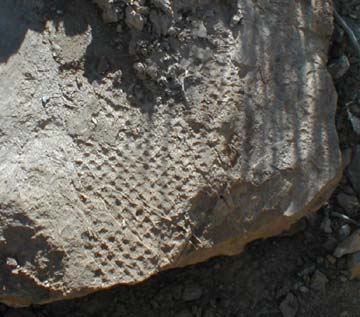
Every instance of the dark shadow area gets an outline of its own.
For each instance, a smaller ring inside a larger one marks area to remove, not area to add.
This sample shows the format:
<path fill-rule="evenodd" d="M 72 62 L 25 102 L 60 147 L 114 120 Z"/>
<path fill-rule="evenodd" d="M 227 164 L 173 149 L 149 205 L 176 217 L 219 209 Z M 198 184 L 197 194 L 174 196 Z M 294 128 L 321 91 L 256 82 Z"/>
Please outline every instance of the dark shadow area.
<path fill-rule="evenodd" d="M 84 75 L 90 83 L 100 82 L 108 76 L 121 78 L 114 78 L 114 89 L 122 89 L 126 94 L 131 105 L 141 108 L 142 112 L 151 115 L 154 111 L 157 96 L 167 97 L 162 88 L 149 81 L 138 80 L 132 66 L 137 60 L 136 56 L 128 54 L 128 49 L 131 39 L 131 32 L 127 31 L 117 34 L 115 25 L 106 25 L 101 19 L 100 10 L 93 2 L 86 0 L 52 0 L 48 1 L 38 0 L 5 0 L 0 2 L 0 63 L 6 63 L 12 55 L 16 54 L 23 42 L 28 31 L 44 32 L 47 21 L 51 21 L 57 30 L 61 24 L 66 36 L 72 37 L 91 31 L 91 42 L 87 47 L 84 55 L 80 60 L 62 61 L 61 56 L 55 57 L 59 65 L 59 70 L 63 72 L 73 70 L 84 69 Z"/>
<path fill-rule="evenodd" d="M 22 0 L 2 0 L 0 4 L 0 63 L 5 63 L 12 55 L 16 53 L 23 41 L 26 34 L 29 29 L 34 31 L 41 32 L 44 30 L 45 23 L 40 18 L 42 10 L 39 2 Z"/>
<path fill-rule="evenodd" d="M 68 5 L 73 3 L 73 1 L 63 0 L 51 0 L 47 1 L 39 0 L 2 0 L 0 4 L 0 63 L 6 63 L 10 57 L 18 51 L 28 31 L 43 32 L 47 21 L 50 20 L 54 21 L 55 25 L 59 25 L 62 20 L 66 31 L 66 35 L 72 36 L 80 34 L 86 30 L 86 28 L 74 26 L 74 20 L 72 19 L 62 18 L 64 12 L 67 8 Z"/>

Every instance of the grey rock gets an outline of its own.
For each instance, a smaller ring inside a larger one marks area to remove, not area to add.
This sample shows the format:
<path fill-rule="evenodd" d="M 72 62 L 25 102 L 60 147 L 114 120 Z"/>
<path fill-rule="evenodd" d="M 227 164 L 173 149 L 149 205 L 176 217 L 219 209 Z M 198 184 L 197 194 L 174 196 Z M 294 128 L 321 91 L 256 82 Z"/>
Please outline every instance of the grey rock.
<path fill-rule="evenodd" d="M 345 224 L 341 226 L 338 231 L 338 237 L 340 241 L 341 241 L 347 238 L 351 233 L 351 227 L 347 224 Z"/>
<path fill-rule="evenodd" d="M 146 67 L 143 63 L 137 62 L 139 63 L 135 63 L 133 66 L 134 69 L 138 78 L 142 80 L 145 80 L 146 78 Z"/>
<path fill-rule="evenodd" d="M 354 231 L 351 235 L 340 243 L 337 247 L 334 252 L 334 256 L 338 258 L 339 258 L 347 254 L 351 254 L 360 251 L 360 231 L 359 229 L 355 231 Z"/>
<path fill-rule="evenodd" d="M 171 2 L 170 0 L 152 0 L 152 3 L 157 7 L 162 10 L 166 13 L 170 15 L 174 14 L 173 13 Z"/>
<path fill-rule="evenodd" d="M 235 14 L 232 18 L 230 24 L 231 22 L 231 26 L 233 26 L 233 27 L 239 24 L 240 24 L 243 19 L 243 15 L 242 17 L 240 14 Z"/>
<path fill-rule="evenodd" d="M 310 290 L 305 286 L 300 286 L 299 289 L 300 292 L 305 293 L 303 294 L 309 293 Z"/>
<path fill-rule="evenodd" d="M 327 255 L 326 260 L 327 258 L 328 263 L 330 263 L 332 265 L 336 265 L 336 263 L 337 259 L 331 255 Z"/>
<path fill-rule="evenodd" d="M 318 270 L 316 270 L 312 276 L 311 279 L 311 283 L 310 285 L 313 290 L 321 291 L 325 290 L 325 288 L 327 284 L 329 281 L 325 274 Z"/>
<path fill-rule="evenodd" d="M 114 5 L 114 1 L 104 0 L 94 0 L 94 1 L 102 10 L 102 17 L 105 23 L 115 23 L 119 21 L 119 19 L 118 15 L 116 11 L 116 7 Z"/>
<path fill-rule="evenodd" d="M 297 299 L 292 293 L 288 293 L 288 294 L 286 297 L 281 303 L 279 307 L 280 310 L 283 316 L 284 317 L 295 317 L 299 308 L 299 304 Z"/>
<path fill-rule="evenodd" d="M 136 7 L 136 12 L 143 16 L 145 16 L 149 15 L 150 12 L 150 8 L 145 6 L 141 6 L 137 8 Z"/>
<path fill-rule="evenodd" d="M 234 29 L 228 25 L 235 9 L 227 2 L 210 4 L 217 24 L 207 30 L 207 39 L 193 37 L 195 15 L 209 10 L 209 2 L 188 0 L 171 2 L 175 17 L 188 10 L 190 19 L 176 22 L 180 38 L 164 39 L 152 31 L 151 21 L 144 27 L 144 18 L 125 2 L 101 2 L 106 8 L 127 11 L 128 35 L 109 31 L 88 0 L 71 2 L 78 17 L 64 11 L 66 22 L 56 25 L 49 20 L 44 30 L 24 32 L 18 47 L 5 57 L 6 51 L 0 50 L 0 295 L 0 301 L 15 306 L 38 304 L 77 297 L 117 285 L 138 283 L 161 271 L 200 262 L 215 256 L 239 254 L 250 241 L 280 234 L 304 216 L 318 209 L 328 198 L 341 176 L 341 159 L 335 126 L 336 92 L 325 65 L 333 24 L 332 12 L 327 0 L 312 2 L 284 1 L 280 4 L 265 0 L 240 2 L 244 21 Z M 26 14 L 34 25 L 43 25 L 44 16 L 37 16 L 38 9 L 21 14 L 10 22 L 6 18 L 0 26 L 3 41 L 13 43 L 13 34 L 5 30 L 13 24 L 24 30 L 30 24 L 20 17 Z M 156 66 L 160 79 L 139 81 L 132 69 L 133 62 Z M 123 45 L 134 45 L 131 58 L 110 47 L 113 36 L 130 38 Z M 149 40 L 154 47 L 145 59 L 137 53 L 137 42 Z M 178 62 L 185 71 L 172 78 L 166 78 L 168 69 Z M 12 1 L 2 1 L 0 7 L 10 12 L 23 9 Z M 54 42 L 59 46 L 58 59 L 79 68 L 61 66 L 52 56 Z M 52 97 L 48 107 L 38 106 L 44 93 Z M 178 42 L 176 53 L 166 49 L 166 43 Z M 63 28 L 72 23 L 76 28 L 76 35 Z M 166 90 L 156 83 L 165 75 Z M 197 59 L 191 54 L 193 46 L 199 48 Z M 79 29 L 78 24 L 88 19 L 91 23 Z M 35 77 L 30 81 L 24 74 L 30 73 Z M 7 262 L 7 258 L 15 258 L 16 262 Z M 103 59 L 105 67 L 97 68 Z M 297 15 L 299 10 L 308 14 Z"/>
<path fill-rule="evenodd" d="M 208 47 L 204 48 L 199 47 L 194 45 L 192 48 L 192 54 L 196 60 L 197 61 L 203 63 L 207 62 L 208 61 L 214 56 L 214 52 Z"/>
<path fill-rule="evenodd" d="M 342 274 L 339 278 L 341 282 L 346 283 L 349 279 L 345 276 L 343 275 Z"/>
<path fill-rule="evenodd" d="M 297 274 L 301 277 L 306 277 L 313 273 L 316 269 L 315 265 L 311 265 L 311 266 L 306 267 L 301 271 Z"/>
<path fill-rule="evenodd" d="M 137 31 L 142 31 L 142 30 L 144 27 L 146 20 L 142 15 L 138 13 L 130 6 L 128 6 L 126 10 L 126 23 L 130 29 L 133 29 Z"/>
<path fill-rule="evenodd" d="M 202 21 L 198 21 L 195 25 L 195 27 L 193 31 L 193 35 L 200 38 L 207 38 L 207 30 L 203 22 Z"/>
<path fill-rule="evenodd" d="M 48 96 L 43 96 L 41 99 L 43 107 L 44 105 L 45 107 L 50 100 L 50 97 Z"/>

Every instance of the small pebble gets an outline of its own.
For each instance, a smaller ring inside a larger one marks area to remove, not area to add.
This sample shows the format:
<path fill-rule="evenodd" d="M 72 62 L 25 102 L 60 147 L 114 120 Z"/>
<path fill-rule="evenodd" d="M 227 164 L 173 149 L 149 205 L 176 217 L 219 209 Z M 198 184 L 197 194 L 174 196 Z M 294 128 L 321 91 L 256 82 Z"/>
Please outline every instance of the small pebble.
<path fill-rule="evenodd" d="M 339 278 L 341 282 L 347 282 L 348 280 L 349 279 L 345 276 L 340 276 L 340 278 Z"/>
<path fill-rule="evenodd" d="M 126 10 L 126 23 L 130 29 L 133 29 L 137 31 L 142 31 L 144 27 L 145 23 L 145 18 L 134 10 L 129 6 Z"/>
<path fill-rule="evenodd" d="M 309 289 L 305 286 L 300 286 L 299 289 L 300 292 L 304 293 L 308 293 L 309 291 Z"/>
<path fill-rule="evenodd" d="M 338 236 L 340 241 L 341 241 L 347 238 L 351 233 L 351 227 L 347 224 L 342 225 L 339 229 L 338 234 Z"/>
<path fill-rule="evenodd" d="M 311 274 L 315 271 L 316 268 L 315 265 L 310 265 L 312 266 L 305 267 L 302 271 L 297 274 L 301 277 L 307 276 Z"/>
<path fill-rule="evenodd" d="M 193 32 L 193 35 L 199 38 L 207 38 L 207 30 L 203 22 L 201 21 L 197 23 L 196 27 Z"/>
<path fill-rule="evenodd" d="M 283 317 L 295 317 L 297 313 L 299 306 L 299 304 L 297 299 L 290 291 L 286 297 L 281 303 L 279 307 L 279 308 L 283 315 Z"/>
<path fill-rule="evenodd" d="M 329 281 L 325 274 L 318 270 L 317 269 L 313 275 L 312 274 L 311 281 L 311 288 L 314 290 L 319 290 L 317 291 L 324 290 L 326 286 L 326 285 Z"/>
<path fill-rule="evenodd" d="M 328 262 L 332 264 L 333 265 L 337 264 L 336 263 L 336 258 L 334 256 L 330 255 L 329 254 L 326 258 Z"/>
<path fill-rule="evenodd" d="M 18 267 L 18 265 L 17 261 L 13 258 L 8 257 L 6 260 L 6 264 L 9 268 L 13 269 Z"/>
<path fill-rule="evenodd" d="M 235 14 L 232 18 L 230 24 L 233 27 L 239 24 L 240 24 L 241 20 L 242 22 L 243 17 L 239 14 Z"/>
<path fill-rule="evenodd" d="M 145 80 L 146 78 L 146 67 L 143 63 L 137 62 L 139 63 L 135 63 L 133 66 L 134 69 L 138 78 L 142 80 Z"/>
<path fill-rule="evenodd" d="M 46 106 L 49 101 L 50 101 L 50 97 L 45 95 L 45 96 L 42 97 L 41 102 L 42 100 L 42 105 L 45 106 Z"/>
<path fill-rule="evenodd" d="M 360 229 L 359 229 L 355 231 L 348 237 L 339 244 L 334 252 L 334 256 L 338 258 L 339 258 L 347 254 L 351 254 L 360 251 Z"/>

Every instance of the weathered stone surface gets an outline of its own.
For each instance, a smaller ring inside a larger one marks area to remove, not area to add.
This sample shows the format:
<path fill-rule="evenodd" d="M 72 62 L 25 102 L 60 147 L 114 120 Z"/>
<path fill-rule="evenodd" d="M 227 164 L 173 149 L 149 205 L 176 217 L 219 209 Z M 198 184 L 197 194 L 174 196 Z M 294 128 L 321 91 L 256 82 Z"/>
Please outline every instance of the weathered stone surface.
<path fill-rule="evenodd" d="M 141 281 L 162 270 L 202 261 L 217 255 L 239 253 L 248 242 L 280 233 L 305 214 L 316 209 L 325 201 L 339 179 L 341 166 L 334 121 L 336 94 L 326 67 L 328 44 L 332 29 L 331 1 L 323 0 L 310 2 L 300 1 L 154 1 L 149 8 L 133 5 L 132 10 L 144 18 L 145 26 L 133 29 L 124 20 L 129 3 L 113 0 L 107 9 L 115 8 L 122 32 L 116 32 L 117 26 L 108 27 L 99 19 L 97 9 L 88 1 L 59 2 L 60 8 L 52 7 L 45 1 L 1 0 L 0 8 L 0 61 L 0 301 L 15 306 L 46 302 L 79 296 L 118 284 L 131 284 Z M 144 65 L 140 76 L 135 66 Z"/>

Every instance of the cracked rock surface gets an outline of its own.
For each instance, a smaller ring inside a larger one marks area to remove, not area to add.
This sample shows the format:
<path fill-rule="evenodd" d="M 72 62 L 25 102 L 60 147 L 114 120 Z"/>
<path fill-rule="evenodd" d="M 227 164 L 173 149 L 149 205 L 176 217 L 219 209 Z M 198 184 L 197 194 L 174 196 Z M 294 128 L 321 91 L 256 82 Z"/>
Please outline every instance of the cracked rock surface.
<path fill-rule="evenodd" d="M 332 10 L 330 1 L 305 2 L 231 1 L 96 1 L 101 9 L 85 0 L 47 2 L 39 0 L 2 0 L 0 7 L 0 76 L 0 301 L 12 306 L 23 306 L 76 297 L 116 285 L 137 283 L 163 270 L 199 262 L 218 255 L 238 254 L 248 242 L 280 233 L 307 213 L 315 210 L 329 197 L 341 174 L 341 163 L 334 121 L 337 95 L 326 67 L 329 42 L 332 32 Z"/>

